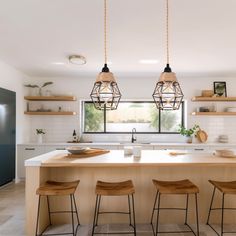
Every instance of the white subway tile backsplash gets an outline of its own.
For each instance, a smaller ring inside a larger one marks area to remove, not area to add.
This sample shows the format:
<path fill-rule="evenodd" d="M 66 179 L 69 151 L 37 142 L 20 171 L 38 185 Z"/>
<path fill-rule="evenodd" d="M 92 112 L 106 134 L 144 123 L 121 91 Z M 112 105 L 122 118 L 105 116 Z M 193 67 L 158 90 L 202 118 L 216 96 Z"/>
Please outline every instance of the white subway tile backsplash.
<path fill-rule="evenodd" d="M 90 100 L 89 95 L 94 82 L 94 78 L 80 78 L 76 79 L 68 78 L 67 80 L 58 78 L 52 79 L 49 80 L 54 82 L 53 89 L 54 94 L 63 94 L 68 93 L 77 96 L 78 101 L 74 102 L 30 102 L 30 109 L 33 110 L 40 108 L 42 103 L 44 109 L 51 109 L 57 111 L 60 105 L 64 111 L 77 111 L 77 116 L 29 116 L 29 128 L 27 129 L 30 133 L 30 141 L 33 142 L 37 140 L 35 132 L 36 128 L 43 128 L 46 132 L 44 139 L 45 142 L 65 142 L 72 139 L 72 135 L 74 128 L 79 135 L 80 123 L 80 106 L 79 97 Z M 197 124 L 208 133 L 208 142 L 216 142 L 221 134 L 228 135 L 230 142 L 236 142 L 236 116 L 229 117 L 227 116 L 194 116 L 190 115 L 193 111 L 202 106 L 211 106 L 215 105 L 218 111 L 224 111 L 226 107 L 236 107 L 236 102 L 228 102 L 230 103 L 220 102 L 215 103 L 209 102 L 192 102 L 191 99 L 194 96 L 199 96 L 203 89 L 213 89 L 213 81 L 217 81 L 217 78 L 202 78 L 198 79 L 192 78 L 178 78 L 183 90 L 187 104 L 186 108 L 187 118 L 187 126 L 190 127 Z M 156 82 L 156 78 L 123 78 L 119 78 L 120 86 L 122 89 L 122 99 L 130 99 L 134 98 L 145 99 L 152 99 L 151 95 L 153 91 Z M 185 142 L 185 138 L 179 135 L 167 135 L 163 134 L 159 135 L 136 135 L 139 142 Z M 98 134 L 100 135 L 84 135 L 83 138 L 88 141 L 130 142 L 131 138 L 131 134 L 125 135 L 112 134 L 108 135 Z M 227 83 L 228 96 L 235 96 L 236 83 L 234 78 L 224 79 L 220 81 L 226 81 Z M 145 88 L 145 90 L 142 90 L 142 94 L 133 89 L 132 89 L 134 79 L 138 89 Z M 44 78 L 46 82 L 50 79 Z M 41 78 L 39 78 L 41 84 L 42 83 Z"/>

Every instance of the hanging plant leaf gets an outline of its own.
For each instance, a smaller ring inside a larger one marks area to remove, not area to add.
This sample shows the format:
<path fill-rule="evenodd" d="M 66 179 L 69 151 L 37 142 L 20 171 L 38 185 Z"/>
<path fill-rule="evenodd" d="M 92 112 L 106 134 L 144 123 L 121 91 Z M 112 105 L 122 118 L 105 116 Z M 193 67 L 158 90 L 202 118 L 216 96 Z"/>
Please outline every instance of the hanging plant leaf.
<path fill-rule="evenodd" d="M 39 86 L 37 85 L 26 84 L 27 85 L 23 85 L 26 87 L 33 88 L 39 88 Z"/>
<path fill-rule="evenodd" d="M 45 87 L 49 85 L 53 84 L 53 82 L 47 82 L 43 84 L 42 87 Z"/>

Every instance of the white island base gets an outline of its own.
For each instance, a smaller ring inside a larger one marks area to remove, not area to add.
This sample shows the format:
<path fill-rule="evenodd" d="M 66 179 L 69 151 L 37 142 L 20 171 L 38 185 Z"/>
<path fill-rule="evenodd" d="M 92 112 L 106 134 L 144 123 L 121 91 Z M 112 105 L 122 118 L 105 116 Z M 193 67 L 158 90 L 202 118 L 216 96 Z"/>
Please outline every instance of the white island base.
<path fill-rule="evenodd" d="M 120 150 L 114 150 L 107 154 L 99 156 L 88 158 L 73 159 L 66 157 L 67 151 L 54 151 L 26 161 L 26 232 L 27 236 L 31 236 L 35 234 L 38 198 L 35 190 L 46 180 L 63 181 L 71 181 L 79 179 L 80 183 L 76 192 L 75 196 L 77 203 L 81 224 L 92 224 L 94 211 L 95 199 L 95 188 L 97 180 L 118 182 L 130 179 L 133 181 L 135 188 L 135 205 L 136 219 L 137 223 L 150 223 L 150 219 L 156 191 L 152 183 L 152 179 L 167 180 L 174 180 L 189 179 L 198 186 L 200 190 L 199 198 L 199 221 L 205 224 L 210 203 L 213 188 L 208 181 L 210 179 L 222 181 L 229 181 L 236 180 L 236 159 L 232 158 L 224 158 L 216 157 L 211 154 L 188 154 L 173 156 L 169 155 L 167 151 L 160 151 L 148 150 L 142 151 L 142 155 L 141 159 L 135 159 L 131 156 L 124 156 L 124 152 Z M 100 206 L 110 210 L 127 210 L 127 197 L 104 197 Z M 161 223 L 179 223 L 184 222 L 184 212 L 176 211 L 161 211 Z M 185 207 L 186 197 L 179 195 L 175 195 L 169 196 L 163 195 L 162 202 L 162 206 L 175 207 Z M 53 210 L 62 210 L 69 209 L 70 205 L 69 197 L 52 197 L 51 204 Z M 42 230 L 47 226 L 48 222 L 46 200 L 41 205 L 39 228 Z M 120 223 L 127 222 L 126 216 L 109 215 L 103 215 L 100 222 L 115 223 Z M 70 215 L 64 214 L 60 215 L 56 214 L 52 223 L 66 223 L 70 222 Z M 192 197 L 189 202 L 190 205 L 189 220 L 190 224 L 195 222 L 195 211 L 194 198 Z M 236 207 L 236 196 L 232 195 L 226 195 L 226 207 Z M 234 213 L 226 211 L 225 216 L 225 222 L 230 223 L 235 221 Z M 222 212 L 218 211 L 212 214 L 212 221 L 218 223 Z M 217 193 L 215 202 L 218 208 L 221 206 L 221 195 Z"/>

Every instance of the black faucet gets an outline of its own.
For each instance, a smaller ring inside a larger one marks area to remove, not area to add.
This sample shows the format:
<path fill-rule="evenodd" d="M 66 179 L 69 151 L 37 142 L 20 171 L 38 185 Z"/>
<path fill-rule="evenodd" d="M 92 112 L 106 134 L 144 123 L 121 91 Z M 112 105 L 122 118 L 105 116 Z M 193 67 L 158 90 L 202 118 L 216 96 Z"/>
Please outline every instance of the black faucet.
<path fill-rule="evenodd" d="M 136 132 L 136 128 L 133 128 L 132 131 L 132 135 L 131 142 L 133 143 L 138 140 L 136 138 L 134 135 Z"/>

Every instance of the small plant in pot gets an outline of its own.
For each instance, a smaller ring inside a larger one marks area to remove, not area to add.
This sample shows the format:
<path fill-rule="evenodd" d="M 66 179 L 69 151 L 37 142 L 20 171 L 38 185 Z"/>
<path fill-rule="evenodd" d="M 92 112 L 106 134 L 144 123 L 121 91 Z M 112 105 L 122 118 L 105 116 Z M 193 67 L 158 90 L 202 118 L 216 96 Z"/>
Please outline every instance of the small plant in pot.
<path fill-rule="evenodd" d="M 198 131 L 200 127 L 198 126 L 200 125 L 194 125 L 192 128 L 188 129 L 181 125 L 180 126 L 179 130 L 178 130 L 181 135 L 186 137 L 187 141 L 187 143 L 192 143 L 192 140 L 194 134 L 195 136 Z"/>
<path fill-rule="evenodd" d="M 46 133 L 42 130 L 44 129 L 36 129 L 37 138 L 37 142 L 40 143 L 44 142 L 43 141 L 43 135 Z"/>

